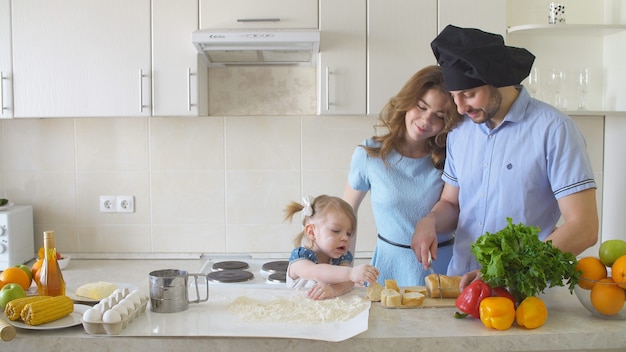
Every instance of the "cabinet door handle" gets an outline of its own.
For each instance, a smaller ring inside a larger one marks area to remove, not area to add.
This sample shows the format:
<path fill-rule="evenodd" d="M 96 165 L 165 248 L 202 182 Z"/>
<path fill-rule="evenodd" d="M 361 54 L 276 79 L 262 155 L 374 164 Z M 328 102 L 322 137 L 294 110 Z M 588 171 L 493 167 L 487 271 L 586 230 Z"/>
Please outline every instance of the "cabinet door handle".
<path fill-rule="evenodd" d="M 191 111 L 192 104 L 191 101 L 191 76 L 193 75 L 191 72 L 190 68 L 187 68 L 187 99 L 188 111 Z"/>
<path fill-rule="evenodd" d="M 247 23 L 252 22 L 280 22 L 280 18 L 239 18 L 238 17 L 237 22 Z"/>
<path fill-rule="evenodd" d="M 4 82 L 5 78 L 2 72 L 0 72 L 0 103 L 1 111 L 7 110 L 9 109 L 4 106 Z"/>
<path fill-rule="evenodd" d="M 330 109 L 330 105 L 332 105 L 330 101 L 330 82 L 329 84 L 330 74 L 329 67 L 327 66 L 325 66 L 325 74 L 326 82 L 325 80 L 326 100 L 326 111 L 329 111 Z"/>
<path fill-rule="evenodd" d="M 143 104 L 143 79 L 144 75 L 142 69 L 139 69 L 139 92 L 140 112 L 143 112 L 144 105 Z"/>

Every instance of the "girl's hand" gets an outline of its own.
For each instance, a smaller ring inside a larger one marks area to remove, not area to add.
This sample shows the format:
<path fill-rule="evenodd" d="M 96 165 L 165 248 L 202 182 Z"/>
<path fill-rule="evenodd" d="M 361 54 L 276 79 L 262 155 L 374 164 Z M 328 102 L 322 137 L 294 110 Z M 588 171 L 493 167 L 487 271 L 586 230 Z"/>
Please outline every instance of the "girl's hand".
<path fill-rule="evenodd" d="M 322 300 L 336 297 L 334 291 L 331 285 L 324 283 L 315 283 L 307 292 L 307 298 L 314 300 Z"/>
<path fill-rule="evenodd" d="M 356 286 L 364 286 L 365 282 L 372 284 L 376 282 L 378 277 L 379 273 L 378 269 L 371 265 L 367 264 L 363 264 L 352 268 L 350 275 L 350 280 L 355 283 Z"/>

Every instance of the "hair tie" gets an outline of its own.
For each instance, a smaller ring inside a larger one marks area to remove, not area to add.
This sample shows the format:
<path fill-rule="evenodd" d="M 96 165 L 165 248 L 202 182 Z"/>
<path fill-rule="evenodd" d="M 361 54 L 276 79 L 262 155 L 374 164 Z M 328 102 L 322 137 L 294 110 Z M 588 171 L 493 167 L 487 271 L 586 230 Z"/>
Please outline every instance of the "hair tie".
<path fill-rule="evenodd" d="M 313 214 L 313 210 L 312 206 L 313 198 L 310 196 L 306 196 L 302 198 L 304 206 L 302 210 L 304 216 L 312 216 Z"/>

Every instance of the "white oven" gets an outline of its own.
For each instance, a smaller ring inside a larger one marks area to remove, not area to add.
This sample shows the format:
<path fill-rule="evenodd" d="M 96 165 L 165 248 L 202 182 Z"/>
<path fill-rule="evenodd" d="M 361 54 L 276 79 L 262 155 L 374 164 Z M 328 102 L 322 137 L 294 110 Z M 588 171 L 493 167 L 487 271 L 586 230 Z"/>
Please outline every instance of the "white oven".
<path fill-rule="evenodd" d="M 28 205 L 16 205 L 8 204 L 8 206 L 0 207 L 0 271 L 12 266 L 25 263 L 31 260 L 35 257 L 34 235 L 33 222 L 33 213 L 32 206 Z"/>

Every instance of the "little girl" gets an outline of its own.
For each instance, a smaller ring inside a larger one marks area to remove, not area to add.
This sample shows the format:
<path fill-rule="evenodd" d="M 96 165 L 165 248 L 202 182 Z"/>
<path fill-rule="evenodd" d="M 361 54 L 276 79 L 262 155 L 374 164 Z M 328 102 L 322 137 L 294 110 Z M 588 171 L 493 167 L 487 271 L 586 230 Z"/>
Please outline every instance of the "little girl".
<path fill-rule="evenodd" d="M 307 295 L 310 299 L 319 300 L 340 296 L 351 291 L 354 286 L 363 286 L 365 282 L 372 284 L 376 282 L 379 272 L 373 265 L 365 264 L 352 268 L 353 256 L 349 249 L 352 236 L 356 229 L 356 217 L 351 206 L 339 197 L 321 195 L 316 198 L 307 197 L 303 199 L 303 205 L 292 201 L 285 210 L 285 219 L 291 220 L 295 213 L 302 211 L 304 215 L 303 223 L 304 229 L 295 239 L 295 248 L 291 254 L 287 271 L 287 286 L 294 288 L 308 288 Z"/>

